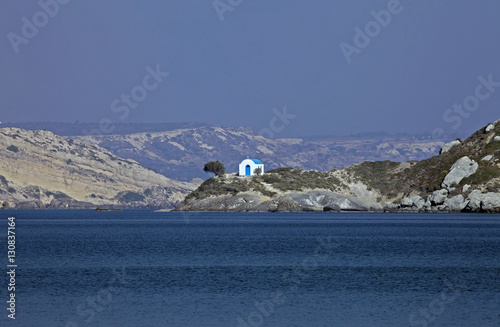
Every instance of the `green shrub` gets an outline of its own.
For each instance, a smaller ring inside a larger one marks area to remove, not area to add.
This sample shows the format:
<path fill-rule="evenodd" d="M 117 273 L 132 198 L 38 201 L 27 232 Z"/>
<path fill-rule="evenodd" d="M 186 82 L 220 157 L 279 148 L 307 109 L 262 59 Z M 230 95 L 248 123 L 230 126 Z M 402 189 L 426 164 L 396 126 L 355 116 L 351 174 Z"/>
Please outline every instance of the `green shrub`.
<path fill-rule="evenodd" d="M 262 180 L 266 183 L 271 184 L 280 182 L 280 179 L 278 175 L 273 173 L 269 174 L 269 173 L 262 176 Z"/>
<path fill-rule="evenodd" d="M 441 187 L 440 183 L 433 183 L 433 184 L 428 187 L 427 186 L 427 191 L 430 193 L 434 192 L 434 191 L 442 189 L 441 188 Z"/>
<path fill-rule="evenodd" d="M 204 166 L 203 170 L 206 172 L 209 172 L 214 174 L 219 177 L 224 175 L 225 173 L 225 168 L 223 164 L 220 161 L 216 160 L 218 161 L 213 161 L 207 162 Z"/>

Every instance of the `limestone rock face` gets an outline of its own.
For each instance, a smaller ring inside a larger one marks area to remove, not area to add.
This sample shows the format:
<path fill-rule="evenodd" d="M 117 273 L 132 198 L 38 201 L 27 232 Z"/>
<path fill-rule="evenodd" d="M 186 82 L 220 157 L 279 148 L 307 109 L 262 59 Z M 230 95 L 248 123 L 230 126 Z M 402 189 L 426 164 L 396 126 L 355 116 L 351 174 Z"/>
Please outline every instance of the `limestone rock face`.
<path fill-rule="evenodd" d="M 444 144 L 439 153 L 440 154 L 446 153 L 447 152 L 452 148 L 456 146 L 461 145 L 461 142 L 458 140 L 457 140 Z"/>
<path fill-rule="evenodd" d="M 448 196 L 449 191 L 445 189 L 441 189 L 441 190 L 436 191 L 428 197 L 428 199 L 431 203 L 431 205 L 440 205 L 444 203 Z"/>
<path fill-rule="evenodd" d="M 425 201 L 421 196 L 417 195 L 413 195 L 415 196 L 408 197 L 403 199 L 401 203 L 401 207 L 404 208 L 411 208 L 417 210 L 419 210 L 423 208 L 425 204 Z"/>
<path fill-rule="evenodd" d="M 368 205 L 358 198 L 354 197 L 347 196 L 326 191 L 311 191 L 306 193 L 291 193 L 290 196 L 296 204 L 297 203 L 301 208 L 310 207 L 323 207 L 338 208 L 344 211 L 366 211 L 370 209 Z"/>
<path fill-rule="evenodd" d="M 468 199 L 469 201 L 467 205 L 467 210 L 474 212 L 500 212 L 500 193 L 489 192 L 484 194 L 479 190 L 475 190 L 469 195 Z"/>
<path fill-rule="evenodd" d="M 494 131 L 495 126 L 494 124 L 490 124 L 485 128 L 485 132 L 488 133 L 492 131 L 493 129 Z"/>
<path fill-rule="evenodd" d="M 197 199 L 192 201 L 188 200 L 180 204 L 175 210 L 178 211 L 236 211 L 240 212 L 251 211 L 290 212 L 330 211 L 369 211 L 371 207 L 358 198 L 343 195 L 321 190 L 306 192 L 288 192 L 270 200 L 259 193 L 255 192 L 244 192 L 233 195 L 225 195 L 201 199 Z"/>
<path fill-rule="evenodd" d="M 451 211 L 461 211 L 467 206 L 468 202 L 467 200 L 466 202 L 464 198 L 461 194 L 445 200 L 444 205 Z"/>
<path fill-rule="evenodd" d="M 443 181 L 441 186 L 448 188 L 453 185 L 458 184 L 465 178 L 470 176 L 476 172 L 479 166 L 478 163 L 470 159 L 469 157 L 465 156 L 455 162 L 451 168 L 450 172 L 446 175 Z"/>

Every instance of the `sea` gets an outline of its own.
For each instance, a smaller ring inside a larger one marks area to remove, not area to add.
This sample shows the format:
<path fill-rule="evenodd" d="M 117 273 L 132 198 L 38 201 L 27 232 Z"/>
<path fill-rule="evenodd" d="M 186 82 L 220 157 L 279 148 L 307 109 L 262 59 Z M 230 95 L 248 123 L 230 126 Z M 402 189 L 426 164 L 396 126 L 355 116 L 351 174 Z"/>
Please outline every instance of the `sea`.
<path fill-rule="evenodd" d="M 1 210 L 0 214 L 1 256 L 0 295 L 2 305 L 0 326 L 67 327 L 98 326 L 254 327 L 261 326 L 291 327 L 356 326 L 500 326 L 500 214 L 355 213 L 179 213 L 148 210 L 128 210 L 116 212 L 98 212 L 90 210 Z"/>

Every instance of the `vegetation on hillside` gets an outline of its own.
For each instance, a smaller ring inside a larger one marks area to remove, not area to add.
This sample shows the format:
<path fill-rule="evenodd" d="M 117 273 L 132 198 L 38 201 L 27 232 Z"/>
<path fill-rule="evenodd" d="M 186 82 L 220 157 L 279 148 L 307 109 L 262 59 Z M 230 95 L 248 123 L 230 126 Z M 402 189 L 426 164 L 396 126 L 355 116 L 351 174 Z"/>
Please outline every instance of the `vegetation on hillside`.
<path fill-rule="evenodd" d="M 368 161 L 350 167 L 345 169 L 348 173 L 356 178 L 356 181 L 361 181 L 369 187 L 369 190 L 374 189 L 379 190 L 381 194 L 390 197 L 395 197 L 398 193 L 399 185 L 400 181 L 396 176 L 394 172 L 401 164 L 401 163 L 389 161 L 380 161 L 376 162 Z"/>
<path fill-rule="evenodd" d="M 186 201 L 193 198 L 200 199 L 212 196 L 229 195 L 234 195 L 243 192 L 255 191 L 272 198 L 278 194 L 275 190 L 284 192 L 287 191 L 304 191 L 310 189 L 322 189 L 336 191 L 341 184 L 341 181 L 328 172 L 310 171 L 306 171 L 302 169 L 284 168 L 279 168 L 267 172 L 259 176 L 247 177 L 239 177 L 233 176 L 229 178 L 212 178 L 204 182 L 199 188 L 188 195 Z"/>
<path fill-rule="evenodd" d="M 334 191 L 342 184 L 340 180 L 328 172 L 323 172 L 312 170 L 307 171 L 302 169 L 283 168 L 279 168 L 267 172 L 266 174 L 262 176 L 262 181 L 281 191 L 303 191 L 309 189 L 322 189 Z"/>
<path fill-rule="evenodd" d="M 423 195 L 431 193 L 436 190 L 441 189 L 441 184 L 447 174 L 455 162 L 465 156 L 479 163 L 478 172 L 465 179 L 457 186 L 461 186 L 468 184 L 476 187 L 485 183 L 492 179 L 500 176 L 500 168 L 494 163 L 481 160 L 488 155 L 493 155 L 500 156 L 500 142 L 492 140 L 493 132 L 487 133 L 482 129 L 473 134 L 460 145 L 454 147 L 446 153 L 417 162 L 410 168 L 399 173 L 396 177 L 401 184 L 400 189 L 406 193 L 416 190 L 420 191 Z M 500 126 L 496 126 L 496 133 L 500 132 Z"/>

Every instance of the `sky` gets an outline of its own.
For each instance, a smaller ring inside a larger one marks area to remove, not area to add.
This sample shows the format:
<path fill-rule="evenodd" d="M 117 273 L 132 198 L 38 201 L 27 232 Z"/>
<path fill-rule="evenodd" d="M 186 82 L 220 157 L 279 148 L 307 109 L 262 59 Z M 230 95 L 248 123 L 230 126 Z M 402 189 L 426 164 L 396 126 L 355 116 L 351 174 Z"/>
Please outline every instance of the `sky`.
<path fill-rule="evenodd" d="M 432 133 L 437 137 L 459 133 L 466 135 L 500 118 L 500 2 L 496 0 L 471 1 L 457 0 L 428 1 L 394 0 L 317 0 L 313 1 L 283 0 L 158 0 L 142 1 L 120 0 L 57 0 L 23 1 L 3 0 L 0 16 L 0 122 L 100 122 L 104 134 L 113 124 L 141 122 L 200 122 L 231 126 L 249 126 L 269 137 L 332 135 L 373 132 L 406 133 Z"/>

